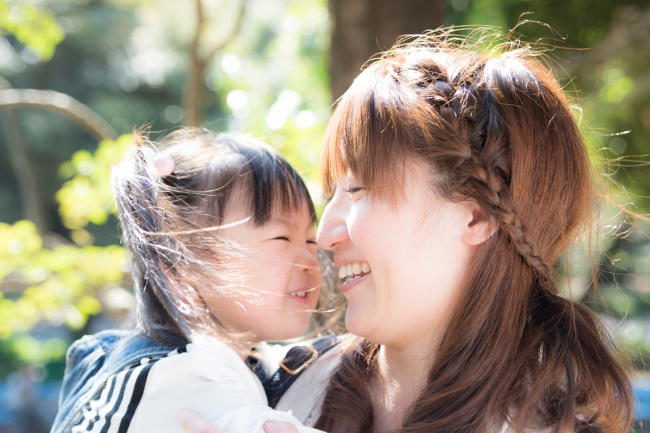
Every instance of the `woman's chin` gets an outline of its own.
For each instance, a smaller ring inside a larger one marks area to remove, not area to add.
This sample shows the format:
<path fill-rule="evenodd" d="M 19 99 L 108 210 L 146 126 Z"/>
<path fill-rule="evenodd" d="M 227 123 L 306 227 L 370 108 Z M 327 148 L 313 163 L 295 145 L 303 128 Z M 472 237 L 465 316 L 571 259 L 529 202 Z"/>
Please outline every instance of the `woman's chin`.
<path fill-rule="evenodd" d="M 370 319 L 360 312 L 358 312 L 348 306 L 346 313 L 345 320 L 345 324 L 347 331 L 357 336 L 369 339 L 370 330 L 368 325 L 370 321 L 367 319 Z"/>

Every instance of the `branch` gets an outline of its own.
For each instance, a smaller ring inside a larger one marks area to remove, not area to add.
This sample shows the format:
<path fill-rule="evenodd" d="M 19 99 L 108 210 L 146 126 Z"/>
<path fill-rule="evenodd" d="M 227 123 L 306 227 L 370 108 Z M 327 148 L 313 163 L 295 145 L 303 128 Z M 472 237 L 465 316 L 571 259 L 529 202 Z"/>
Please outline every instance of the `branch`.
<path fill-rule="evenodd" d="M 197 21 L 196 24 L 196 30 L 193 36 L 190 48 L 190 53 L 192 60 L 198 63 L 202 63 L 198 52 L 201 39 L 201 36 L 203 32 L 204 17 L 202 4 L 202 0 L 195 0 L 195 5 Z"/>
<path fill-rule="evenodd" d="M 21 194 L 23 205 L 23 216 L 33 222 L 36 226 L 39 233 L 44 233 L 46 226 L 46 219 L 41 204 L 41 199 L 36 177 L 16 118 L 12 109 L 5 109 L 0 117 L 0 120 L 3 127 L 9 153 Z M 5 79 L 0 76 L 0 89 L 12 89 L 12 85 Z"/>
<path fill-rule="evenodd" d="M 247 0 L 241 0 L 239 9 L 235 24 L 233 28 L 230 33 L 225 36 L 210 52 L 209 55 L 203 60 L 206 64 L 212 61 L 218 51 L 222 50 L 226 46 L 237 36 L 240 30 L 244 15 L 245 15 L 246 5 Z"/>
<path fill-rule="evenodd" d="M 18 89 L 8 89 L 6 90 L 0 90 L 0 109 L 9 109 L 23 107 L 35 107 L 61 113 L 69 118 L 83 128 L 93 136 L 99 140 L 108 139 L 115 139 L 118 135 L 114 128 L 87 106 L 68 95 L 50 90 Z"/>

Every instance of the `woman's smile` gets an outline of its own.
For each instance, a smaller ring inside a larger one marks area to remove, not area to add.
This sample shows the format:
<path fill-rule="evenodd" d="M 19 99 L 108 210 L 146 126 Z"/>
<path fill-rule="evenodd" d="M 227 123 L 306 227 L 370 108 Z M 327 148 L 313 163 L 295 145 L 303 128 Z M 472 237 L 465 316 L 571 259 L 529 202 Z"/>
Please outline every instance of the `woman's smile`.
<path fill-rule="evenodd" d="M 364 279 L 371 271 L 370 264 L 366 261 L 355 261 L 339 265 L 339 277 L 342 281 L 342 289 L 344 293 L 352 287 L 351 284 L 357 281 Z"/>
<path fill-rule="evenodd" d="M 355 277 L 346 278 L 343 282 L 341 288 L 342 292 L 345 294 L 365 281 L 372 277 L 372 273 L 368 272 L 361 275 L 353 276 Z"/>

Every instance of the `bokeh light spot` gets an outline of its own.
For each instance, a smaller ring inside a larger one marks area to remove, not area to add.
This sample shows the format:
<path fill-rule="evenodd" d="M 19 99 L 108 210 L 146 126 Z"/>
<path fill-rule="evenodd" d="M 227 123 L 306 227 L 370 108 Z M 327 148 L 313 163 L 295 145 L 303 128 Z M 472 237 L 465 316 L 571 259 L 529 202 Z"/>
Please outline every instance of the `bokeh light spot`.
<path fill-rule="evenodd" d="M 165 119 L 169 122 L 174 124 L 178 123 L 183 119 L 184 113 L 182 108 L 176 105 L 171 105 L 165 108 L 164 115 Z"/>

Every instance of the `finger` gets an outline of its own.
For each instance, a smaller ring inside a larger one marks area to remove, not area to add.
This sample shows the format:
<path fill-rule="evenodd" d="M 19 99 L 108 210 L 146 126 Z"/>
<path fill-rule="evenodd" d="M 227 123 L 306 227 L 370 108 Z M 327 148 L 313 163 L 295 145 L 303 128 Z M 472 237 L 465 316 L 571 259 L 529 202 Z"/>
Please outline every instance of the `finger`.
<path fill-rule="evenodd" d="M 266 421 L 263 427 L 266 433 L 299 433 L 297 427 L 293 424 L 289 422 L 271 421 Z"/>
<path fill-rule="evenodd" d="M 196 413 L 190 410 L 183 410 L 178 414 L 178 419 L 185 431 L 189 433 L 226 433 Z"/>

